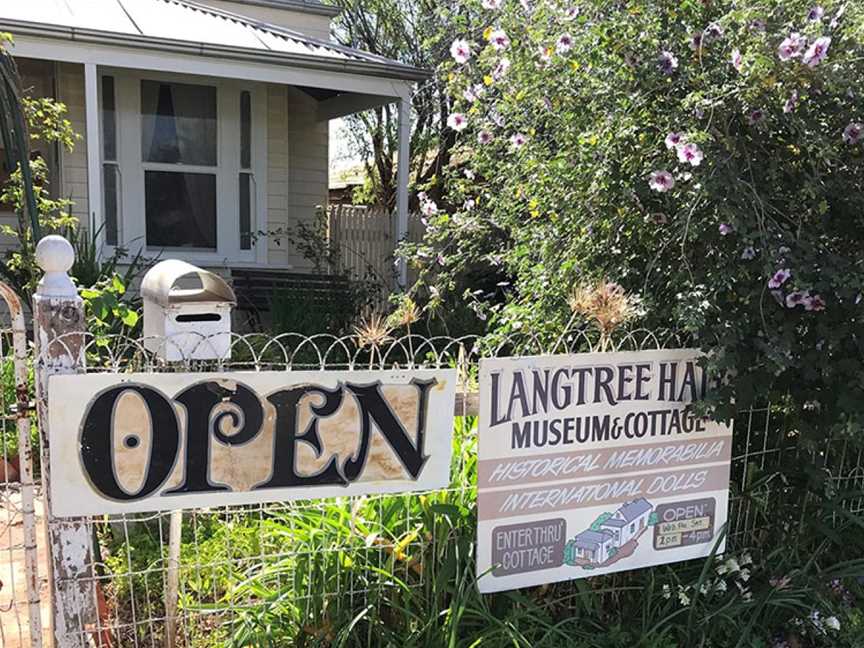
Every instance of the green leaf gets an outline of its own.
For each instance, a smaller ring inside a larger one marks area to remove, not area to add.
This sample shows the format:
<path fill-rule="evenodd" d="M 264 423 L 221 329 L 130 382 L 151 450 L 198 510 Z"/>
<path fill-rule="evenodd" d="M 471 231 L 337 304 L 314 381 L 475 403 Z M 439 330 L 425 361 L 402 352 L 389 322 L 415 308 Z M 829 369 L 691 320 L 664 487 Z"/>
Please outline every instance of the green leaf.
<path fill-rule="evenodd" d="M 131 310 L 127 310 L 125 314 L 122 317 L 122 321 L 127 327 L 131 328 L 135 327 L 139 319 L 139 315 L 137 311 Z"/>

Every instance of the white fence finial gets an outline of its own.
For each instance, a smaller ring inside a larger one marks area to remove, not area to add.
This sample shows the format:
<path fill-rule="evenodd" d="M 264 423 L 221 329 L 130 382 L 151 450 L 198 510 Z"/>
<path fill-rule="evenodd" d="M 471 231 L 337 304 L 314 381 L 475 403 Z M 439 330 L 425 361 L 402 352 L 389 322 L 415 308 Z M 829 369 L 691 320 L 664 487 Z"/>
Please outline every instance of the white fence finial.
<path fill-rule="evenodd" d="M 68 274 L 74 263 L 75 255 L 72 245 L 64 237 L 57 235 L 49 235 L 42 238 L 36 246 L 36 261 L 45 274 L 38 284 L 36 294 L 48 297 L 77 297 L 77 290 Z"/>

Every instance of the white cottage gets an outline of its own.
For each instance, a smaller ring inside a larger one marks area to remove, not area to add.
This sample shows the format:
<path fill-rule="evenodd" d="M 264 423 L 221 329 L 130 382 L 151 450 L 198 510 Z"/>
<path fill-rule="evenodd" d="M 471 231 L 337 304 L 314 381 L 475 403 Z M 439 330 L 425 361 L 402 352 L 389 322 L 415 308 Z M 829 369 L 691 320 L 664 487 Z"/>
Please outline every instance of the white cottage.
<path fill-rule="evenodd" d="M 43 151 L 53 168 L 57 195 L 74 199 L 74 215 L 100 234 L 106 254 L 115 246 L 158 252 L 202 266 L 226 268 L 261 267 L 303 269 L 304 260 L 254 232 L 272 231 L 315 218 L 316 206 L 327 204 L 329 123 L 335 118 L 380 105 L 396 104 L 400 120 L 399 160 L 408 160 L 410 97 L 415 83 L 428 77 L 425 71 L 330 42 L 330 22 L 339 9 L 310 0 L 11 0 L 0 3 L 0 31 L 11 32 L 15 39 L 13 50 L 25 84 L 35 95 L 52 96 L 66 103 L 75 130 L 85 138 L 74 151 Z M 397 232 L 407 232 L 407 164 L 399 164 Z"/>
<path fill-rule="evenodd" d="M 653 507 L 645 498 L 640 498 L 624 504 L 607 520 L 600 526 L 614 535 L 617 546 L 622 546 L 642 532 L 648 525 Z"/>
<path fill-rule="evenodd" d="M 575 557 L 589 564 L 600 564 L 612 557 L 615 549 L 619 546 L 616 541 L 614 535 L 604 529 L 599 531 L 586 530 L 576 535 L 573 539 L 575 553 Z"/>

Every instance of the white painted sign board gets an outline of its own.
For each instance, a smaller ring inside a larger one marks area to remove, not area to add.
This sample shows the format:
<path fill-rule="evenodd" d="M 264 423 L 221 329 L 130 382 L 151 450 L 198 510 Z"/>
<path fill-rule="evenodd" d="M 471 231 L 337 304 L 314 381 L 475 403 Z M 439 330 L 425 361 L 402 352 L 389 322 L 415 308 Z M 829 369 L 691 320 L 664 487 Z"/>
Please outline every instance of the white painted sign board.
<path fill-rule="evenodd" d="M 449 484 L 456 370 L 446 370 L 104 374 L 52 376 L 49 383 L 50 452 L 53 514 L 60 517 L 154 511 L 446 488 Z"/>
<path fill-rule="evenodd" d="M 478 483 L 478 584 L 481 592 L 493 592 L 580 578 L 708 556 L 715 547 L 722 553 L 725 542 L 717 543 L 728 516 L 728 490 L 732 437 L 732 426 L 695 417 L 686 406 L 704 397 L 710 383 L 698 363 L 699 351 L 687 349 L 488 359 L 481 360 Z"/>

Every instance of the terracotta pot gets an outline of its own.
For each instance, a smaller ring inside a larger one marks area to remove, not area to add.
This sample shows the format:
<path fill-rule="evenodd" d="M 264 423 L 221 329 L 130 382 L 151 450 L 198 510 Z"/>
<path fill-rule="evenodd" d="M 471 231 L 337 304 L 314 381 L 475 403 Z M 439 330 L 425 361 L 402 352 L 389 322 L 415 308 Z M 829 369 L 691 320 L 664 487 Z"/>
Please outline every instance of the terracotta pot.
<path fill-rule="evenodd" d="M 19 480 L 19 473 L 17 467 L 13 462 L 13 460 L 5 460 L 0 457 L 0 483 L 17 483 Z"/>

